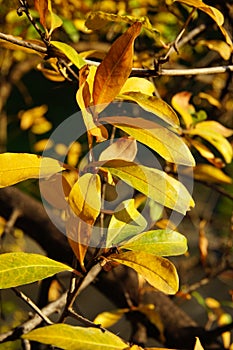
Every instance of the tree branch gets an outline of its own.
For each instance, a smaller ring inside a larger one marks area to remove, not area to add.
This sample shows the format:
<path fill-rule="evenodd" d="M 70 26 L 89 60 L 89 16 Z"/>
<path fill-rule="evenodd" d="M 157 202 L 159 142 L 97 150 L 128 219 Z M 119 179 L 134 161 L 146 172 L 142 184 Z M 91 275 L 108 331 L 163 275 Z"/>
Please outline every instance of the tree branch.
<path fill-rule="evenodd" d="M 161 68 L 157 70 L 158 69 L 133 68 L 130 76 L 145 77 L 170 76 L 182 76 L 199 75 L 218 74 L 228 72 L 233 72 L 233 65 L 227 65 L 225 66 L 207 67 L 201 68 L 179 69 L 165 69 Z M 65 58 L 64 54 L 50 45 L 48 50 L 45 46 L 41 46 L 15 37 L 11 35 L 5 34 L 0 32 L 0 39 L 10 42 L 19 46 L 27 48 L 43 54 L 49 57 Z M 86 59 L 86 64 L 97 66 L 101 63 Z"/>

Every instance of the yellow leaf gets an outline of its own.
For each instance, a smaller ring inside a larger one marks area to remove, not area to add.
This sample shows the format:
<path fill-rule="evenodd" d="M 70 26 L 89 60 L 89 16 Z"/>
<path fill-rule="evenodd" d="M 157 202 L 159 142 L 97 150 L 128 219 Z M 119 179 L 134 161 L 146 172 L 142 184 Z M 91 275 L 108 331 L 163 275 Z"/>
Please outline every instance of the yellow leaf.
<path fill-rule="evenodd" d="M 205 158 L 209 160 L 212 159 L 216 158 L 215 157 L 211 150 L 205 145 L 201 142 L 197 140 L 191 139 L 189 141 L 193 147 L 195 147 L 198 152 Z"/>
<path fill-rule="evenodd" d="M 174 2 L 179 1 L 177 2 L 183 3 L 189 6 L 195 7 L 209 15 L 218 25 L 218 26 L 222 26 L 224 22 L 224 17 L 222 13 L 216 8 L 211 6 L 206 5 L 202 0 L 174 0 Z"/>
<path fill-rule="evenodd" d="M 52 81 L 58 82 L 62 82 L 65 81 L 65 77 L 63 76 L 62 76 L 57 67 L 53 67 L 53 65 L 51 65 L 51 68 L 45 68 L 42 62 L 37 65 L 37 69 L 48 79 Z"/>
<path fill-rule="evenodd" d="M 110 327 L 116 323 L 122 318 L 124 314 L 130 311 L 130 309 L 126 308 L 124 309 L 120 309 L 112 310 L 108 312 L 105 312 L 98 314 L 95 318 L 93 322 L 96 324 L 100 324 L 101 326 L 105 328 L 109 328 Z"/>
<path fill-rule="evenodd" d="M 36 123 L 35 122 L 31 129 L 31 130 L 34 134 L 38 134 L 39 135 L 48 132 L 52 127 L 52 123 L 47 120 L 44 118 L 39 118 Z"/>
<path fill-rule="evenodd" d="M 207 164 L 200 164 L 195 167 L 194 168 L 194 178 L 198 180 L 214 183 L 221 183 L 230 184 L 233 182 L 232 181 L 231 177 L 227 176 L 223 171 L 211 165 Z"/>
<path fill-rule="evenodd" d="M 202 40 L 197 44 L 204 45 L 205 45 L 211 50 L 217 51 L 224 60 L 229 60 L 230 57 L 232 52 L 232 48 L 225 42 L 220 40 Z"/>
<path fill-rule="evenodd" d="M 133 92 L 129 91 L 131 92 L 125 92 L 124 94 L 120 94 L 119 97 L 124 99 L 133 101 L 135 102 L 141 107 L 145 110 L 152 113 L 157 117 L 176 128 L 180 125 L 179 120 L 174 110 L 165 102 L 161 99 L 155 96 L 150 96 L 148 95 L 144 92 Z"/>
<path fill-rule="evenodd" d="M 204 350 L 204 348 L 202 346 L 198 337 L 196 337 L 196 341 L 195 345 L 194 350 Z"/>
<path fill-rule="evenodd" d="M 78 142 L 73 142 L 69 149 L 67 156 L 67 163 L 70 165 L 75 167 L 77 164 L 80 156 L 82 152 L 82 147 L 80 143 Z"/>
<path fill-rule="evenodd" d="M 175 294 L 178 290 L 179 284 L 177 272 L 175 266 L 167 259 L 150 254 L 142 252 L 126 252 L 124 253 L 109 255 L 108 259 L 112 260 L 130 267 L 144 277 L 148 283 L 149 283 L 154 287 L 165 293 L 170 294 Z"/>
<path fill-rule="evenodd" d="M 32 178 L 38 178 L 47 177 L 52 175 L 65 169 L 60 162 L 56 160 L 51 158 L 43 157 L 33 154 L 21 153 L 4 153 L 0 155 L 0 188 L 10 186 L 24 180 Z"/>
<path fill-rule="evenodd" d="M 33 126 L 36 122 L 37 124 L 39 119 L 40 120 L 48 110 L 48 109 L 47 105 L 40 105 L 42 106 L 35 107 L 28 110 L 19 112 L 19 118 L 21 119 L 20 126 L 22 130 L 26 130 Z"/>
<path fill-rule="evenodd" d="M 103 104 L 105 105 L 96 107 L 96 112 L 100 112 L 105 108 L 107 104 L 111 103 L 113 99 L 117 96 L 130 74 L 132 69 L 133 61 L 133 47 L 134 41 L 139 34 L 141 29 L 141 23 L 135 22 L 129 29 L 114 42 L 104 59 L 98 67 L 95 76 L 94 82 L 93 97 L 93 101 L 95 106 Z"/>
<path fill-rule="evenodd" d="M 196 125 L 196 129 L 206 130 L 207 131 L 211 131 L 219 134 L 225 137 L 229 137 L 233 135 L 233 129 L 230 129 L 225 127 L 220 123 L 216 121 L 210 120 L 211 121 L 207 121 L 201 122 Z"/>
<path fill-rule="evenodd" d="M 174 178 L 168 175 L 164 172 L 157 169 L 151 168 L 133 163 L 134 162 L 128 162 L 121 160 L 113 160 L 105 163 L 103 167 L 110 171 L 112 175 L 116 176 L 134 188 L 147 196 L 157 202 L 180 213 L 185 214 L 188 209 L 194 206 L 194 202 L 188 191 L 183 184 Z"/>
<path fill-rule="evenodd" d="M 72 188 L 68 197 L 68 201 L 74 213 L 88 224 L 93 225 L 96 219 L 100 212 L 101 204 L 101 181 L 99 175 L 97 174 L 86 173 L 79 178 Z"/>
<path fill-rule="evenodd" d="M 212 96 L 206 93 L 202 92 L 201 91 L 198 95 L 200 98 L 205 99 L 212 105 L 218 108 L 221 108 L 222 106 L 222 104 L 216 99 Z"/>
<path fill-rule="evenodd" d="M 136 139 L 138 141 L 144 144 L 158 153 L 162 157 L 168 161 L 172 163 L 185 165 L 189 166 L 193 166 L 195 163 L 194 159 L 187 145 L 186 145 L 181 137 L 171 131 L 167 128 L 149 120 L 141 118 L 137 118 L 118 116 L 114 116 L 110 117 L 106 117 L 100 118 L 100 120 L 114 125 Z"/>
<path fill-rule="evenodd" d="M 140 92 L 150 96 L 152 96 L 155 90 L 155 88 L 153 84 L 148 80 L 144 78 L 135 77 L 132 77 L 128 78 L 123 86 L 120 91 L 120 94 L 123 94 L 127 92 Z"/>
<path fill-rule="evenodd" d="M 191 135 L 197 135 L 203 138 L 214 146 L 221 154 L 227 163 L 230 163 L 232 159 L 233 155 L 233 150 L 231 145 L 225 137 L 220 134 L 219 130 L 225 130 L 216 122 L 203 121 L 196 124 L 194 128 L 188 130 L 188 134 Z M 226 130 L 222 132 L 226 132 L 227 128 Z"/>
<path fill-rule="evenodd" d="M 193 124 L 192 113 L 195 113 L 195 109 L 193 105 L 189 104 L 189 100 L 190 100 L 192 94 L 191 93 L 186 91 L 182 91 L 182 92 L 175 94 L 172 98 L 171 103 L 174 108 L 181 116 L 184 122 L 187 129 Z"/>

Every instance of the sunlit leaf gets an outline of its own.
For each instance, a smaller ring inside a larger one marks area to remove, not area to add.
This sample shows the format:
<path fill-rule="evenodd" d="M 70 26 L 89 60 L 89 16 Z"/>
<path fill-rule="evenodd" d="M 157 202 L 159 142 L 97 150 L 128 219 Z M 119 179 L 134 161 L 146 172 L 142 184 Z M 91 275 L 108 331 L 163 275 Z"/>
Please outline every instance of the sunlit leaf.
<path fill-rule="evenodd" d="M 87 64 L 86 63 L 84 60 L 77 52 L 73 47 L 65 43 L 57 41 L 51 41 L 51 44 L 57 48 L 64 53 L 67 58 L 79 69 L 80 69 Z"/>
<path fill-rule="evenodd" d="M 216 121 L 212 120 L 209 120 L 204 122 L 196 124 L 196 128 L 199 129 L 208 131 L 218 133 L 223 136 L 225 137 L 229 137 L 233 135 L 233 129 L 230 129 L 225 127 L 220 123 Z"/>
<path fill-rule="evenodd" d="M 40 19 L 40 23 L 42 24 L 45 29 L 46 27 L 46 18 L 48 11 L 48 0 L 34 0 L 34 5 L 39 14 Z"/>
<path fill-rule="evenodd" d="M 93 322 L 100 325 L 105 328 L 109 328 L 110 327 L 116 323 L 122 318 L 125 313 L 129 312 L 130 309 L 126 308 L 124 309 L 117 309 L 106 312 L 101 313 L 96 316 Z"/>
<path fill-rule="evenodd" d="M 48 109 L 47 105 L 40 105 L 42 106 L 35 107 L 25 111 L 20 111 L 18 115 L 20 119 L 20 126 L 22 130 L 26 130 L 33 126 L 35 124 L 41 123 L 40 122 L 40 120 L 44 120 L 42 119 L 44 115 L 48 110 Z"/>
<path fill-rule="evenodd" d="M 125 138 L 120 138 L 118 139 L 110 145 L 101 153 L 99 157 L 99 161 L 117 159 L 122 159 L 128 161 L 132 161 L 134 160 L 137 153 L 137 144 L 135 139 L 129 138 L 123 137 Z"/>
<path fill-rule="evenodd" d="M 145 93 L 146 92 L 142 90 L 139 92 L 131 92 L 132 90 L 129 92 L 120 92 L 120 97 L 129 100 L 133 101 L 140 105 L 143 109 L 154 114 L 170 125 L 174 126 L 176 129 L 179 125 L 179 120 L 174 110 L 165 102 L 161 99 L 155 96 L 150 96 Z M 129 78 L 132 79 L 134 78 Z"/>
<path fill-rule="evenodd" d="M 86 173 L 79 178 L 72 188 L 68 197 L 68 201 L 74 213 L 88 224 L 92 225 L 95 221 L 100 212 L 101 204 L 101 181 L 99 175 L 97 174 Z"/>
<path fill-rule="evenodd" d="M 40 118 L 32 125 L 31 130 L 34 134 L 38 134 L 39 135 L 48 132 L 52 127 L 52 123 L 50 122 L 45 118 Z"/>
<path fill-rule="evenodd" d="M 197 44 L 202 45 L 204 45 L 208 47 L 211 50 L 217 51 L 224 60 L 229 60 L 230 57 L 232 52 L 232 48 L 225 42 L 220 40 L 202 40 Z"/>
<path fill-rule="evenodd" d="M 15 252 L 11 253 L 0 254 L 0 289 L 4 289 L 26 284 L 34 282 L 48 277 L 60 272 L 65 271 L 72 271 L 72 268 L 62 263 L 53 260 L 46 257 L 42 255 L 20 252 Z"/>
<path fill-rule="evenodd" d="M 108 169 L 112 175 L 116 176 L 131 186 L 155 201 L 167 207 L 176 210 L 184 215 L 189 208 L 194 206 L 194 203 L 192 197 L 182 183 L 168 175 L 164 172 L 157 169 L 147 167 L 142 165 L 138 165 L 132 162 L 127 162 L 120 160 L 114 160 L 105 163 L 103 167 Z"/>
<path fill-rule="evenodd" d="M 189 135 L 197 135 L 203 138 L 213 145 L 221 154 L 227 163 L 230 163 L 232 159 L 233 155 L 233 150 L 232 146 L 224 136 L 223 137 L 219 131 L 219 125 L 206 121 L 198 123 L 197 123 L 194 128 L 193 128 L 188 131 Z"/>
<path fill-rule="evenodd" d="M 185 237 L 181 234 L 175 231 L 167 230 L 152 230 L 150 231 L 141 233 L 136 236 L 132 238 L 121 246 L 121 249 L 125 249 L 135 251 L 147 252 L 148 253 L 159 256 L 168 256 L 184 254 L 187 250 L 187 241 Z"/>
<path fill-rule="evenodd" d="M 162 157 L 168 161 L 176 164 L 180 164 L 190 166 L 194 166 L 195 162 L 193 157 L 188 147 L 184 142 L 181 137 L 171 131 L 167 128 L 162 126 L 157 123 L 141 118 L 136 118 L 120 116 L 114 116 L 110 117 L 104 117 L 99 120 L 105 122 L 112 124 L 125 132 L 136 139 L 138 141 L 144 144 L 158 153 Z"/>
<path fill-rule="evenodd" d="M 211 95 L 204 92 L 200 92 L 198 95 L 200 98 L 205 99 L 212 105 L 218 108 L 221 108 L 222 106 L 221 102 L 217 99 L 215 98 Z"/>
<path fill-rule="evenodd" d="M 232 178 L 225 174 L 222 170 L 215 167 L 211 165 L 207 164 L 199 164 L 193 169 L 194 173 L 194 178 L 198 180 L 204 181 L 212 183 L 220 183 L 231 184 L 232 182 Z"/>
<path fill-rule="evenodd" d="M 32 178 L 40 178 L 47 177 L 61 171 L 65 169 L 62 164 L 58 161 L 54 159 L 46 157 L 42 157 L 34 154 L 22 153 L 4 153 L 0 155 L 0 188 L 12 185 L 24 180 Z"/>
<path fill-rule="evenodd" d="M 215 156 L 211 150 L 208 147 L 198 140 L 192 139 L 189 140 L 189 141 L 194 148 L 205 158 L 209 160 L 215 158 Z"/>
<path fill-rule="evenodd" d="M 104 59 L 98 67 L 96 73 L 94 81 L 93 97 L 93 101 L 95 106 L 103 104 L 107 105 L 117 96 L 130 74 L 132 69 L 133 61 L 133 45 L 136 38 L 140 33 L 141 27 L 141 23 L 136 22 L 122 35 L 114 42 Z M 97 106 L 96 112 L 102 111 L 106 106 Z"/>
<path fill-rule="evenodd" d="M 136 271 L 145 278 L 147 282 L 151 284 L 154 287 L 165 293 L 170 294 L 174 294 L 177 292 L 179 285 L 177 272 L 173 264 L 167 259 L 143 252 L 136 252 L 130 251 L 125 253 L 113 254 L 107 258 L 130 267 Z"/>
<path fill-rule="evenodd" d="M 147 95 L 152 96 L 154 92 L 155 88 L 153 84 L 148 80 L 144 78 L 135 77 L 131 77 L 127 79 L 120 92 L 121 95 L 126 93 L 129 92 L 140 92 Z"/>
<path fill-rule="evenodd" d="M 192 95 L 191 93 L 186 91 L 183 91 L 176 94 L 172 97 L 171 103 L 173 107 L 181 116 L 184 122 L 187 129 L 193 124 L 192 114 L 196 113 L 195 112 L 195 109 L 193 105 L 190 104 L 189 101 Z"/>
<path fill-rule="evenodd" d="M 177 2 L 183 3 L 189 6 L 195 7 L 209 15 L 218 25 L 218 26 L 222 26 L 224 22 L 224 17 L 222 13 L 216 8 L 205 4 L 202 0 L 173 0 L 174 2 L 178 1 Z"/>
<path fill-rule="evenodd" d="M 26 339 L 39 342 L 45 344 L 50 344 L 65 350 L 104 350 L 102 349 L 111 350 L 124 350 L 128 345 L 124 342 L 117 336 L 112 333 L 105 330 L 105 332 L 97 328 L 85 327 L 77 327 L 66 324 L 56 324 L 54 325 L 48 326 L 36 329 L 22 336 L 23 339 Z"/>
<path fill-rule="evenodd" d="M 204 348 L 202 346 L 200 341 L 198 337 L 196 337 L 196 341 L 195 345 L 194 350 L 204 350 Z"/>
<path fill-rule="evenodd" d="M 134 199 L 124 200 L 120 205 L 118 205 L 114 212 L 109 223 L 107 235 L 106 240 L 106 247 L 111 247 L 118 244 L 122 241 L 131 237 L 143 231 L 147 225 L 146 220 L 135 207 Z"/>

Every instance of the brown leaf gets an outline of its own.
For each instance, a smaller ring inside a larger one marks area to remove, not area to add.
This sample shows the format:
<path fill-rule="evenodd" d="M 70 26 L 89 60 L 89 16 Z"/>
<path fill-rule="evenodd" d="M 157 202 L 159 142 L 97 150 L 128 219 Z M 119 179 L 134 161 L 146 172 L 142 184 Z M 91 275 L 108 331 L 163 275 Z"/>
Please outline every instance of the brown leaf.
<path fill-rule="evenodd" d="M 34 3 L 34 5 L 39 14 L 40 20 L 40 24 L 41 22 L 42 26 L 46 28 L 46 18 L 48 11 L 48 0 L 35 0 Z"/>
<path fill-rule="evenodd" d="M 129 29 L 114 42 L 104 59 L 98 67 L 96 73 L 94 83 L 93 95 L 93 99 L 94 105 L 109 104 L 118 94 L 129 76 L 132 69 L 133 61 L 133 47 L 134 41 L 139 34 L 142 26 L 141 22 L 135 22 Z M 95 112 L 99 112 L 103 110 L 106 106 L 98 106 Z"/>

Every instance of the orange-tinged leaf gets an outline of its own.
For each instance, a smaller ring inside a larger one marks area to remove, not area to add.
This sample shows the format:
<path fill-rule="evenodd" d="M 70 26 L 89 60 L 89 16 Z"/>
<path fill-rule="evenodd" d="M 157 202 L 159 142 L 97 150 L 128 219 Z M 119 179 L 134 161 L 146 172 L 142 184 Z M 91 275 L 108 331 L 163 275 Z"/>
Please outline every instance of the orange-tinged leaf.
<path fill-rule="evenodd" d="M 90 241 L 92 232 L 92 226 L 85 222 L 74 214 L 74 213 L 69 210 L 67 212 L 66 229 L 66 233 L 68 240 L 69 243 L 76 257 L 80 264 L 81 268 L 85 271 L 84 260 Z"/>
<path fill-rule="evenodd" d="M 123 137 L 125 138 L 120 138 L 118 139 L 109 146 L 101 153 L 99 157 L 99 161 L 117 159 L 122 159 L 128 161 L 132 161 L 134 160 L 137 153 L 137 144 L 135 139 L 129 138 Z"/>
<path fill-rule="evenodd" d="M 67 204 L 66 198 L 69 194 L 71 189 L 70 185 L 66 179 L 63 174 L 55 174 L 48 179 L 42 180 L 40 182 L 40 192 L 44 199 L 51 205 L 55 208 L 59 209 L 64 210 L 68 207 L 68 202 Z"/>
<path fill-rule="evenodd" d="M 136 271 L 145 278 L 147 282 L 151 284 L 154 287 L 167 294 L 175 294 L 178 290 L 179 284 L 177 272 L 173 264 L 168 260 L 164 258 L 153 255 L 148 253 L 140 252 L 124 252 L 124 253 L 109 255 L 108 259 L 112 260 L 130 267 Z"/>
<path fill-rule="evenodd" d="M 104 117 L 99 120 L 103 121 L 113 125 L 122 130 L 128 134 L 133 137 L 138 141 L 144 144 L 158 153 L 162 157 L 168 161 L 172 163 L 185 165 L 190 166 L 194 166 L 195 162 L 193 157 L 188 147 L 184 142 L 181 137 L 171 131 L 167 128 L 149 120 L 141 118 L 136 118 L 121 116 L 114 116 L 110 117 Z"/>
<path fill-rule="evenodd" d="M 182 91 L 182 92 L 175 94 L 172 98 L 171 103 L 173 107 L 181 116 L 185 124 L 187 129 L 192 125 L 193 121 L 192 117 L 192 113 L 195 113 L 195 109 L 194 106 L 189 103 L 189 101 L 191 97 L 192 94 L 191 93 L 186 91 Z"/>
<path fill-rule="evenodd" d="M 40 19 L 40 23 L 42 24 L 45 29 L 46 27 L 46 18 L 48 11 L 48 0 L 34 0 L 34 5 L 39 14 Z"/>
<path fill-rule="evenodd" d="M 96 112 L 102 111 L 108 103 L 109 103 L 117 96 L 130 74 L 132 69 L 133 61 L 133 47 L 134 41 L 139 34 L 142 26 L 140 22 L 136 22 L 122 35 L 114 42 L 104 59 L 98 67 L 96 73 L 94 81 L 93 97 L 93 101 L 95 106 L 105 104 L 105 106 L 100 106 L 96 107 Z"/>
<path fill-rule="evenodd" d="M 65 169 L 62 164 L 58 161 L 54 159 L 46 157 L 42 157 L 34 154 L 22 153 L 4 153 L 0 155 L 0 188 L 10 186 L 24 180 L 32 178 L 41 178 L 50 176 Z"/>
<path fill-rule="evenodd" d="M 97 174 L 86 173 L 79 178 L 72 188 L 68 197 L 68 201 L 74 213 L 82 220 L 91 225 L 95 222 L 96 219 L 100 212 L 101 204 L 101 181 L 99 175 Z"/>
<path fill-rule="evenodd" d="M 121 94 L 118 96 L 126 100 L 130 100 L 135 102 L 141 107 L 145 110 L 154 114 L 159 118 L 166 122 L 167 124 L 171 125 L 176 128 L 179 126 L 179 120 L 177 115 L 170 105 L 169 106 L 166 102 L 159 98 L 155 96 L 151 96 L 147 95 L 144 91 L 142 92 L 123 92 L 123 94 L 121 90 Z"/>
<path fill-rule="evenodd" d="M 155 88 L 153 84 L 148 80 L 144 78 L 135 77 L 131 77 L 127 79 L 125 83 L 121 89 L 120 94 L 124 94 L 127 92 L 139 92 L 152 96 L 155 90 Z"/>

